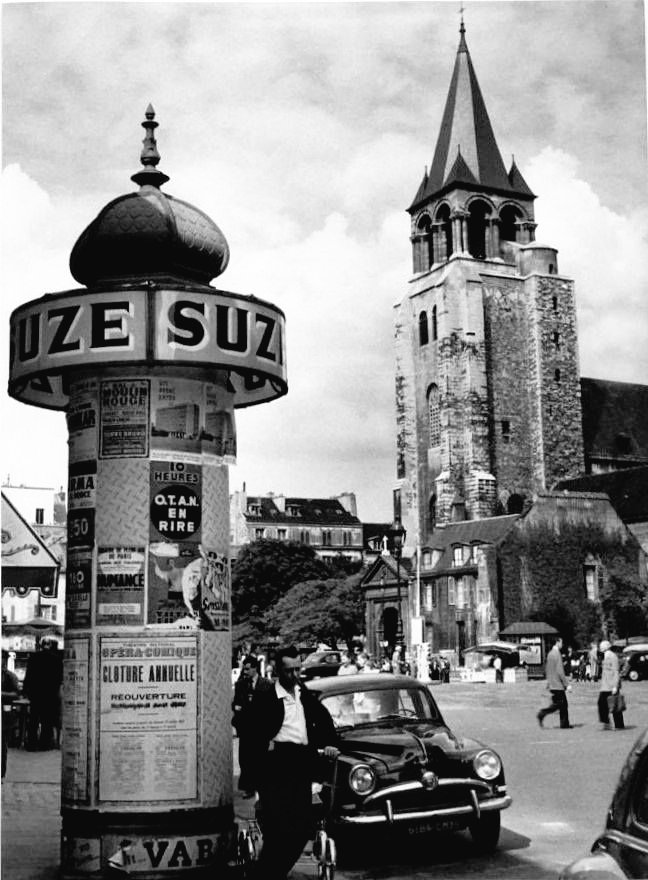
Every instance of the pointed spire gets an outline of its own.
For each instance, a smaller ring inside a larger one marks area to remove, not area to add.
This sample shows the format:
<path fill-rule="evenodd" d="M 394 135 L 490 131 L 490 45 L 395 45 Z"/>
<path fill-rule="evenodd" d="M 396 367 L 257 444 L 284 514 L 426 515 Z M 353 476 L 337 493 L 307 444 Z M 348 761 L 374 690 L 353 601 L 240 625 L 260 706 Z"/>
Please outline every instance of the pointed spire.
<path fill-rule="evenodd" d="M 154 132 L 158 125 L 155 119 L 155 111 L 150 103 L 145 112 L 145 120 L 141 124 L 146 132 L 140 159 L 144 169 L 137 172 L 130 179 L 141 186 L 150 185 L 158 188 L 171 179 L 156 167 L 160 159 Z"/>
<path fill-rule="evenodd" d="M 465 29 L 462 6 L 459 45 L 435 151 L 424 193 L 418 192 L 410 209 L 449 187 L 454 183 L 464 182 L 470 177 L 479 187 L 507 193 L 518 190 L 505 168 L 490 121 L 465 39 Z M 525 183 L 520 190 L 522 194 L 531 194 Z M 517 171 L 515 181 L 522 177 Z"/>

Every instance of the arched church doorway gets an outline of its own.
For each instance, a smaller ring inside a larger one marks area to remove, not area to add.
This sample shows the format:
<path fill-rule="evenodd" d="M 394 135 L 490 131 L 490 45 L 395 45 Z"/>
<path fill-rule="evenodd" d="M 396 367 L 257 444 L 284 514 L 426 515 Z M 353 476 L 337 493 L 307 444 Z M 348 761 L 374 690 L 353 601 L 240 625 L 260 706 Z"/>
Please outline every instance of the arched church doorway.
<path fill-rule="evenodd" d="M 379 628 L 379 642 L 383 643 L 387 641 L 390 656 L 396 644 L 396 640 L 398 624 L 398 613 L 396 608 L 391 607 L 384 608 L 380 619 Z"/>

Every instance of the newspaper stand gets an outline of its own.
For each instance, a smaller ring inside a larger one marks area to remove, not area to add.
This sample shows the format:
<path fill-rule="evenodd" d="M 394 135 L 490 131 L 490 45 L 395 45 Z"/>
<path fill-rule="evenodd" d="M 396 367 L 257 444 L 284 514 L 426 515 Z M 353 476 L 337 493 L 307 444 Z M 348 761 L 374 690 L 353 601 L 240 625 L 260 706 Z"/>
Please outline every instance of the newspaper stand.
<path fill-rule="evenodd" d="M 131 177 L 140 189 L 109 202 L 82 234 L 71 252 L 70 272 L 84 287 L 43 296 L 12 312 L 9 394 L 23 403 L 66 412 L 69 436 L 68 528 L 62 755 L 62 819 L 61 878 L 87 880 L 114 871 L 144 880 L 178 875 L 222 877 L 236 832 L 233 817 L 230 670 L 231 650 L 228 465 L 236 459 L 234 409 L 276 399 L 287 392 L 283 313 L 269 302 L 211 287 L 211 281 L 226 269 L 230 251 L 222 232 L 204 212 L 159 190 L 170 179 L 159 169 L 153 108 L 147 107 L 141 169 Z"/>

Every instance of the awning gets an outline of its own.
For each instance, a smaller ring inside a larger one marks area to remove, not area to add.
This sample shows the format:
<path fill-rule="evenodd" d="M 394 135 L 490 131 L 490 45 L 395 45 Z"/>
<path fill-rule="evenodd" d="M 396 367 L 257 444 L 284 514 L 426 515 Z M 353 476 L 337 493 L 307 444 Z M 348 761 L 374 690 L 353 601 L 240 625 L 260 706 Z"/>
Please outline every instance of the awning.
<path fill-rule="evenodd" d="M 38 590 L 44 598 L 53 598 L 57 595 L 59 563 L 41 539 L 2 492 L 2 548 L 1 581 L 2 591 L 12 589 L 20 596 L 25 596 L 32 590 Z"/>
<path fill-rule="evenodd" d="M 58 635 L 62 634 L 64 629 L 62 624 L 47 618 L 37 617 L 22 621 L 2 622 L 2 636 L 27 635 L 43 635 L 47 633 Z"/>
<path fill-rule="evenodd" d="M 499 652 L 504 653 L 511 653 L 518 652 L 526 646 L 513 643 L 495 640 L 495 641 L 484 643 L 464 649 L 463 653 L 473 652 L 482 653 L 495 653 Z"/>

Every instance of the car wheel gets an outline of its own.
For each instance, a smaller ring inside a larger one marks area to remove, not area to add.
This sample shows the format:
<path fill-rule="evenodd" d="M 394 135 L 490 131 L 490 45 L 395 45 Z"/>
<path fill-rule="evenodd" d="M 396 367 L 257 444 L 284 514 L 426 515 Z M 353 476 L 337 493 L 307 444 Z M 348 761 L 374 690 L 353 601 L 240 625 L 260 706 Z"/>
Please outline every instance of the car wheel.
<path fill-rule="evenodd" d="M 635 670 L 631 670 L 628 674 L 628 678 L 632 681 L 637 681 L 639 677 L 639 673 Z"/>
<path fill-rule="evenodd" d="M 500 834 L 500 815 L 499 810 L 482 814 L 480 818 L 472 822 L 470 826 L 470 831 L 475 847 L 481 852 L 491 852 L 497 847 Z"/>

